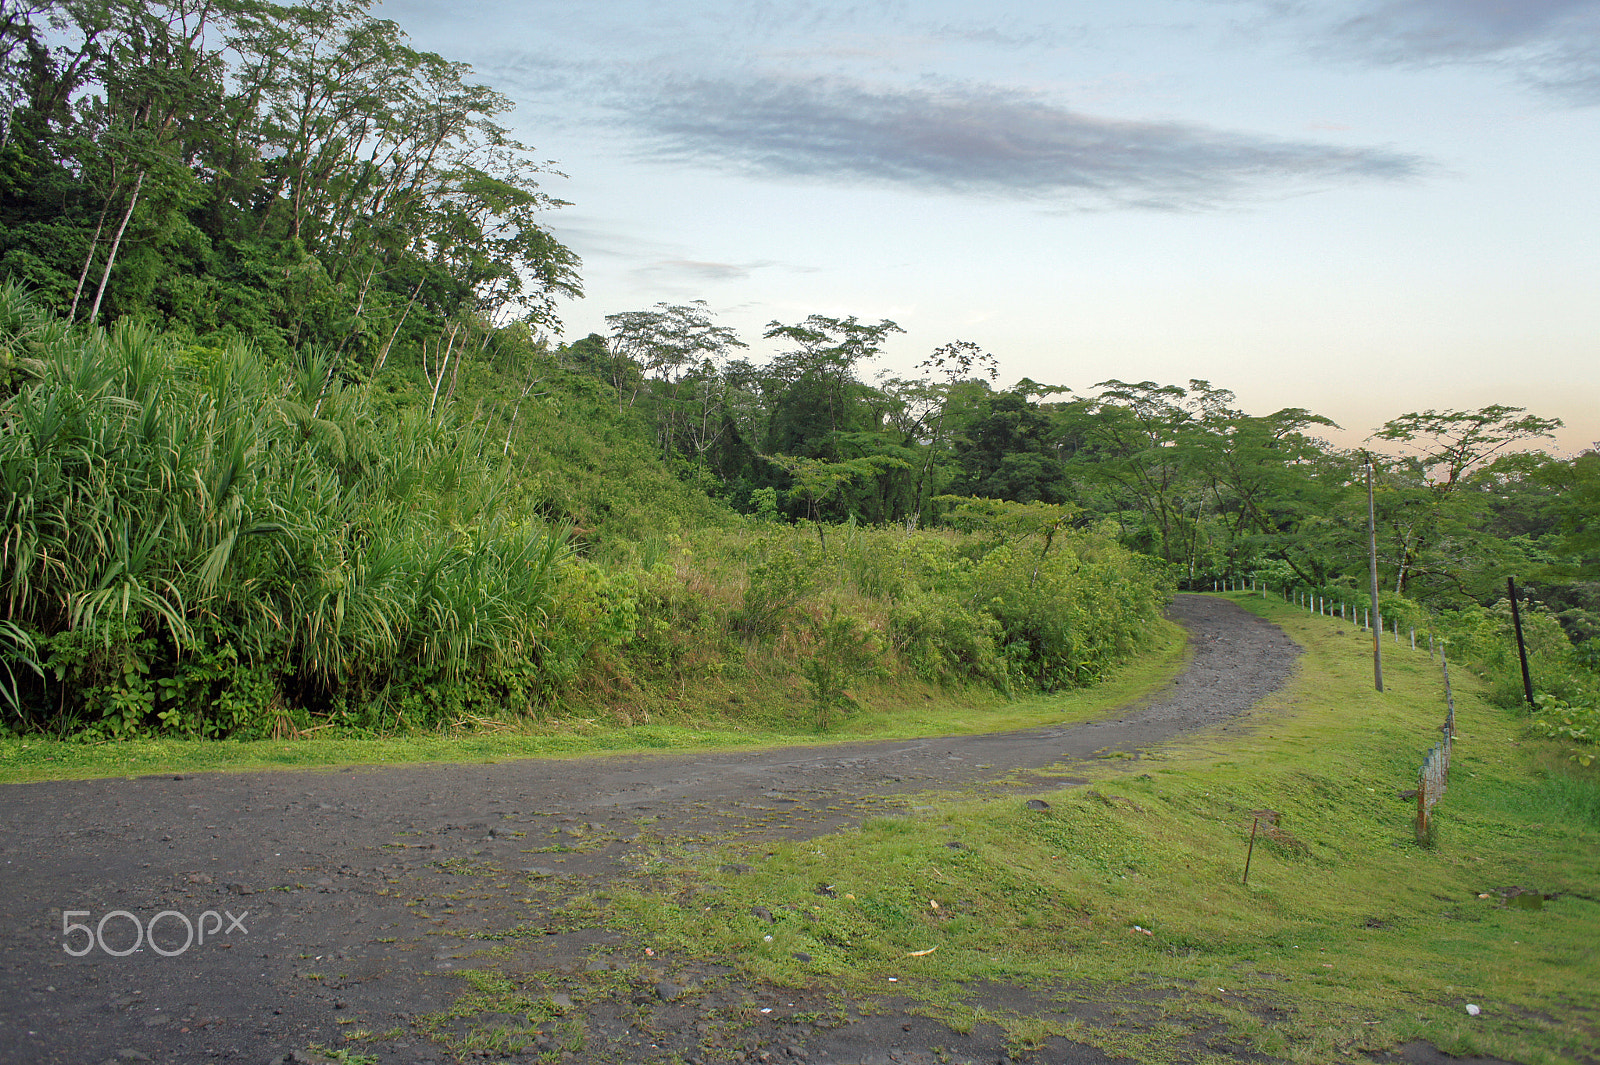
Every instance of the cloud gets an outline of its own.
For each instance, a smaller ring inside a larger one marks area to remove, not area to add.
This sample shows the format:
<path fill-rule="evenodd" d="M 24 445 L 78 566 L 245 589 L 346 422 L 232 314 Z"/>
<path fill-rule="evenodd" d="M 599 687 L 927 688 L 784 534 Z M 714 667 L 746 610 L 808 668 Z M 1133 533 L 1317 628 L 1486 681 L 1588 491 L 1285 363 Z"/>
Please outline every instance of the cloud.
<path fill-rule="evenodd" d="M 1324 46 L 1335 53 L 1373 63 L 1396 65 L 1467 63 L 1505 68 L 1524 82 L 1582 104 L 1600 103 L 1600 0 L 1369 0 L 1352 14 L 1342 4 L 1338 15 L 1320 13 Z"/>
<path fill-rule="evenodd" d="M 640 238 L 633 232 L 580 212 L 564 212 L 551 217 L 547 224 L 557 239 L 580 254 L 585 261 L 604 259 L 636 261 L 645 256 L 661 257 L 672 254 L 674 249 L 664 243 Z"/>
<path fill-rule="evenodd" d="M 777 265 L 769 260 L 749 263 L 726 263 L 680 259 L 666 259 L 649 263 L 635 271 L 636 275 L 647 278 L 662 277 L 711 283 L 746 279 L 756 270 Z"/>
<path fill-rule="evenodd" d="M 1097 207 L 1130 205 L 1186 209 L 1209 207 L 1261 195 L 1358 180 L 1411 178 L 1429 169 L 1419 157 L 1386 150 L 1284 140 L 1178 122 L 1140 122 L 1096 117 L 1062 108 L 1035 94 L 983 86 L 893 90 L 828 79 L 807 80 L 682 78 L 659 80 L 650 91 L 618 100 L 623 122 L 645 139 L 644 155 L 657 162 L 735 168 L 762 176 L 873 183 Z"/>
<path fill-rule="evenodd" d="M 1500 52 L 1547 39 L 1553 29 L 1575 13 L 1595 6 L 1592 0 L 1385 0 L 1337 23 L 1330 30 L 1331 35 L 1377 59 L 1402 62 L 1435 58 L 1465 58 Z"/>

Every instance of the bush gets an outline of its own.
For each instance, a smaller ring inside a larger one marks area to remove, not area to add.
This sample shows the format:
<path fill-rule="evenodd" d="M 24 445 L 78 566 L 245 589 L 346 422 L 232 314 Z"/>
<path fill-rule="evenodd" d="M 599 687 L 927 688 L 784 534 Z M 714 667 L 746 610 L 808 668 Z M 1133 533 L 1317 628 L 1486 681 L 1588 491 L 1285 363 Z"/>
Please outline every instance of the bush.
<path fill-rule="evenodd" d="M 748 638 L 760 640 L 769 639 L 781 633 L 792 620 L 796 606 L 817 584 L 819 566 L 822 560 L 820 546 L 814 549 L 809 538 L 796 539 L 792 533 L 787 536 L 762 536 L 751 548 L 756 560 L 750 565 L 741 609 L 734 623 L 738 631 Z"/>
<path fill-rule="evenodd" d="M 808 621 L 813 646 L 800 665 L 811 692 L 814 724 L 818 732 L 827 731 L 841 714 L 853 712 L 860 708 L 847 689 L 852 682 L 865 677 L 884 675 L 887 671 L 882 662 L 883 642 L 871 627 L 855 617 L 841 613 L 839 603 L 830 602 L 827 617 Z"/>
<path fill-rule="evenodd" d="M 204 346 L 134 325 L 72 332 L 0 290 L 6 432 L 0 435 L 0 500 L 8 528 L 1 580 L 11 616 L 0 627 L 0 693 L 7 726 L 113 738 L 154 731 L 201 736 L 285 735 L 331 726 L 359 733 L 446 726 L 649 688 L 688 703 L 686 682 L 716 680 L 732 669 L 807 678 L 819 726 L 849 709 L 848 684 L 882 670 L 910 668 L 931 681 L 1049 690 L 1092 682 L 1138 649 L 1171 589 L 1161 568 L 1120 548 L 1105 534 L 1066 530 L 1064 508 L 983 501 L 954 509 L 962 530 L 846 527 L 826 538 L 772 521 L 721 521 L 712 503 L 679 490 L 660 470 L 625 491 L 591 471 L 578 483 L 547 462 L 553 456 L 630 471 L 645 460 L 610 398 L 595 423 L 610 449 L 564 429 L 552 404 L 475 399 L 475 421 L 407 399 L 402 385 L 348 383 L 334 360 L 313 352 L 275 363 L 247 345 Z M 615 530 L 649 525 L 658 503 L 666 522 L 630 549 Z M 698 521 L 695 555 L 673 531 Z M 527 372 L 556 372 L 529 350 Z M 486 387 L 468 367 L 462 389 Z M 575 538 L 563 520 L 588 516 Z"/>
<path fill-rule="evenodd" d="M 1583 746 L 1573 754 L 1573 758 L 1586 767 L 1592 765 L 1595 759 L 1594 744 L 1600 740 L 1600 699 L 1591 693 L 1581 692 L 1576 695 L 1577 703 L 1571 703 L 1543 692 L 1535 692 L 1535 708 L 1530 725 L 1533 731 L 1547 738 L 1572 741 Z"/>
<path fill-rule="evenodd" d="M 1531 679 L 1535 687 L 1533 707 L 1527 704 L 1510 603 L 1503 599 L 1488 607 L 1473 603 L 1435 615 L 1432 621 L 1450 660 L 1462 662 L 1490 681 L 1490 700 L 1506 709 L 1530 714 L 1529 729 L 1541 736 L 1578 745 L 1572 756 L 1587 766 L 1594 760 L 1592 746 L 1600 737 L 1600 675 L 1589 668 L 1579 647 L 1573 647 L 1558 619 L 1542 606 L 1534 605 L 1522 608 L 1522 623 Z"/>

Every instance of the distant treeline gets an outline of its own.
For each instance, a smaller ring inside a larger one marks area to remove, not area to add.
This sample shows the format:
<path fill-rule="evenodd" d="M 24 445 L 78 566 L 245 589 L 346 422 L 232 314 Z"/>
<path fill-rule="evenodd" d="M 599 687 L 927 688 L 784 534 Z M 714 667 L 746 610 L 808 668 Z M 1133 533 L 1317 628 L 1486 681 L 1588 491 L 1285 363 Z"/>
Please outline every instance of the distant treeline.
<path fill-rule="evenodd" d="M 1321 587 L 1366 576 L 1367 530 L 1366 470 L 1372 465 L 1381 581 L 1388 590 L 1426 600 L 1494 599 L 1509 573 L 1536 580 L 1581 637 L 1591 635 L 1600 601 L 1592 582 L 1600 570 L 1600 454 L 1561 458 L 1526 450 L 1562 423 L 1507 406 L 1402 414 L 1374 432 L 1371 452 L 1333 447 L 1316 434 L 1334 423 L 1301 407 L 1255 416 L 1240 409 L 1232 392 L 1198 379 L 1181 385 L 1105 380 L 1084 393 L 1025 380 L 1003 391 L 991 386 L 995 358 L 969 342 L 955 342 L 930 353 L 923 378 L 862 381 L 860 370 L 896 325 L 814 316 L 799 324 L 772 323 L 764 335 L 786 350 L 762 366 L 734 356 L 742 343 L 697 303 L 611 316 L 611 336 L 591 335 L 561 350 L 567 363 L 609 384 L 618 402 L 649 422 L 662 455 L 734 508 L 754 514 L 774 508 L 792 519 L 917 525 L 937 518 L 945 495 L 1058 505 L 1079 525 L 1115 520 L 1124 544 L 1170 563 L 1180 582 L 1207 589 L 1218 579 L 1258 574 L 1275 584 Z"/>

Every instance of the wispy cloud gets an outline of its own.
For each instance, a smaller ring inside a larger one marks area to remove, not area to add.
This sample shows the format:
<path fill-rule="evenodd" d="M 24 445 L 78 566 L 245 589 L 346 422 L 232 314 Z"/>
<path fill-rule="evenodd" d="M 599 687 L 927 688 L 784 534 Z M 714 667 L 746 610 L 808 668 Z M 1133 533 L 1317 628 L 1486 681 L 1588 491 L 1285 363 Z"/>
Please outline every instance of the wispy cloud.
<path fill-rule="evenodd" d="M 665 278 L 711 283 L 746 279 L 757 270 L 777 265 L 770 261 L 762 261 L 746 263 L 728 263 L 682 259 L 664 259 L 652 262 L 637 269 L 634 274 L 639 277 L 652 279 Z"/>
<path fill-rule="evenodd" d="M 1033 94 L 987 86 L 961 86 L 936 89 L 882 89 L 832 79 L 665 79 L 616 101 L 624 124 L 644 139 L 646 156 L 656 161 L 738 169 L 759 175 L 885 184 L 1094 207 L 1135 205 L 1189 210 L 1334 183 L 1375 179 L 1406 179 L 1428 171 L 1426 161 L 1392 150 L 1284 140 L 1178 122 L 1138 122 L 1097 117 L 1069 110 Z"/>
<path fill-rule="evenodd" d="M 1319 5 L 1308 9 L 1322 22 L 1321 39 L 1333 53 L 1381 64 L 1412 65 L 1463 63 L 1490 65 L 1506 69 L 1525 82 L 1582 104 L 1600 103 L 1600 0 L 1367 0 L 1352 13 L 1345 4 L 1331 10 Z"/>
<path fill-rule="evenodd" d="M 580 254 L 585 261 L 605 259 L 636 262 L 644 258 L 661 258 L 672 255 L 676 249 L 666 243 L 639 238 L 635 232 L 581 212 L 566 211 L 551 217 L 549 227 L 557 238 Z"/>

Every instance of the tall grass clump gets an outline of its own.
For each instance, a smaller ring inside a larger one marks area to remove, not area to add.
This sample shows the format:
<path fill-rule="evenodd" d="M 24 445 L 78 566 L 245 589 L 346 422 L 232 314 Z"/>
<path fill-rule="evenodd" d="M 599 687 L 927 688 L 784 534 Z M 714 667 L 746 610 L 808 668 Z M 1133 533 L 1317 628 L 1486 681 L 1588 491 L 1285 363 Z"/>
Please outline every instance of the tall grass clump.
<path fill-rule="evenodd" d="M 0 294 L 0 341 L 9 375 L 0 412 L 0 505 L 6 514 L 0 573 L 5 612 L 0 631 L 0 692 L 10 725 L 113 738 L 156 728 L 201 735 L 280 733 L 312 727 L 314 718 L 363 727 L 436 724 L 490 707 L 532 708 L 546 693 L 547 622 L 567 553 L 563 533 L 517 508 L 514 490 L 473 428 L 414 409 L 376 420 L 363 390 L 342 383 L 331 361 L 311 353 L 288 365 L 271 365 L 244 343 L 221 349 L 184 345 L 146 326 L 125 322 L 108 331 L 65 331 L 31 312 L 24 297 L 11 288 Z"/>

